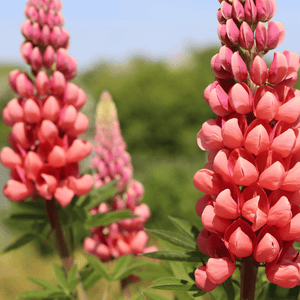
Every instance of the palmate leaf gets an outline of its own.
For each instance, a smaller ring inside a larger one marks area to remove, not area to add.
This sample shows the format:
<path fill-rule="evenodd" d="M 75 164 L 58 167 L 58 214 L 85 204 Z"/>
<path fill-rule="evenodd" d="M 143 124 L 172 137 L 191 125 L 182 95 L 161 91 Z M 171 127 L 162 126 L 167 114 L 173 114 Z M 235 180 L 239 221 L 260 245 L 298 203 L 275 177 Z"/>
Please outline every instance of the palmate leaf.
<path fill-rule="evenodd" d="M 57 286 L 41 278 L 33 277 L 27 277 L 28 279 L 42 287 L 51 291 L 62 292 L 61 288 L 60 288 Z"/>
<path fill-rule="evenodd" d="M 66 299 L 66 294 L 63 292 L 57 292 L 45 290 L 34 290 L 26 292 L 25 292 L 19 295 L 18 297 L 21 299 L 36 299 L 40 300 L 45 298 L 48 299 L 53 299 L 62 298 Z"/>
<path fill-rule="evenodd" d="M 176 246 L 178 246 L 188 250 L 193 250 L 197 249 L 196 241 L 190 238 L 174 232 L 162 230 L 146 230 L 151 233 L 157 237 L 170 243 Z"/>
<path fill-rule="evenodd" d="M 108 280 L 112 279 L 111 278 L 110 273 L 109 275 L 104 264 L 102 261 L 95 257 L 90 255 L 85 255 L 88 261 L 94 269 L 95 272 L 101 276 L 102 276 Z"/>
<path fill-rule="evenodd" d="M 156 280 L 152 286 L 150 286 L 150 288 L 163 290 L 182 291 L 199 291 L 199 288 L 194 284 L 186 280 L 170 277 L 166 277 L 168 278 L 160 278 Z"/>
<path fill-rule="evenodd" d="M 149 300 L 171 300 L 165 296 L 162 295 L 157 292 L 145 289 L 141 289 L 142 292 L 143 290 L 143 293 L 147 296 L 147 300 L 148 300 L 149 297 Z"/>
<path fill-rule="evenodd" d="M 89 215 L 91 216 L 86 220 L 85 224 L 86 228 L 108 225 L 109 224 L 118 221 L 122 219 L 133 218 L 138 217 L 134 215 L 133 215 L 131 211 L 132 210 L 122 210 L 118 211 L 114 211 L 106 213 L 101 213 L 93 215 Z"/>
<path fill-rule="evenodd" d="M 23 246 L 36 239 L 37 238 L 36 235 L 30 234 L 31 233 L 27 233 L 23 235 L 14 242 L 2 250 L 2 253 L 6 253 L 12 250 L 13 250 L 17 249 Z"/>
<path fill-rule="evenodd" d="M 178 261 L 197 262 L 201 262 L 203 257 L 203 254 L 199 251 L 184 251 L 184 252 L 173 250 L 163 250 L 161 251 L 151 252 L 142 254 L 142 256 L 145 256 L 151 258 L 163 260 L 174 261 Z"/>
<path fill-rule="evenodd" d="M 168 217 L 173 224 L 180 232 L 193 240 L 197 239 L 199 232 L 198 228 L 197 228 L 187 221 L 185 220 L 169 216 Z"/>

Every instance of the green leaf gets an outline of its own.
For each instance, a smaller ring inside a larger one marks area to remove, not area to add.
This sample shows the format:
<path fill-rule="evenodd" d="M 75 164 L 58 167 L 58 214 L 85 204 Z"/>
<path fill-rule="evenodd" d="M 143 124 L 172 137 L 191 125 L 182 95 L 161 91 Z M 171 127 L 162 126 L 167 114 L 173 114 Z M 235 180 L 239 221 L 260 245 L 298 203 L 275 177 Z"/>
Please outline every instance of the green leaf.
<path fill-rule="evenodd" d="M 85 256 L 90 264 L 91 264 L 95 271 L 95 272 L 101 276 L 102 276 L 108 280 L 112 279 L 111 278 L 111 277 L 107 272 L 106 268 L 103 262 L 99 259 L 93 256 L 87 255 L 85 255 Z"/>
<path fill-rule="evenodd" d="M 62 269 L 58 264 L 54 263 L 53 266 L 54 273 L 57 280 L 59 284 L 63 289 L 67 290 L 67 283 L 65 273 Z"/>
<path fill-rule="evenodd" d="M 190 238 L 174 232 L 162 230 L 147 230 L 147 232 L 149 232 L 156 236 L 157 237 L 170 243 L 176 246 L 178 246 L 184 248 L 188 250 L 195 250 L 197 247 L 195 240 L 193 240 Z"/>
<path fill-rule="evenodd" d="M 231 278 L 230 276 L 226 281 L 222 283 L 223 288 L 226 293 L 227 297 L 228 300 L 234 300 L 235 298 L 235 292 Z"/>
<path fill-rule="evenodd" d="M 11 244 L 2 250 L 2 253 L 6 253 L 12 250 L 14 250 L 23 246 L 36 239 L 36 236 L 28 233 L 25 234 L 21 236 L 21 237 Z"/>
<path fill-rule="evenodd" d="M 173 224 L 180 232 L 193 239 L 193 240 L 197 238 L 199 234 L 199 230 L 194 226 L 192 224 L 185 220 L 169 216 L 168 217 Z"/>
<path fill-rule="evenodd" d="M 140 262 L 136 262 L 138 263 L 134 263 L 126 268 L 127 269 L 124 269 L 120 272 L 114 277 L 114 280 L 120 280 L 125 278 L 134 272 L 145 267 L 146 263 Z"/>
<path fill-rule="evenodd" d="M 145 256 L 151 258 L 164 260 L 173 261 L 179 261 L 198 262 L 202 262 L 201 258 L 203 258 L 203 254 L 199 251 L 185 251 L 183 252 L 175 250 L 164 250 L 160 251 L 152 252 L 142 254 L 140 255 Z"/>
<path fill-rule="evenodd" d="M 119 211 L 114 211 L 106 213 L 101 213 L 93 215 L 90 215 L 89 219 L 87 220 L 85 224 L 86 228 L 96 227 L 99 226 L 107 225 L 120 220 L 122 219 L 133 218 L 138 217 L 134 215 L 133 215 L 131 211 L 132 210 L 121 210 Z"/>
<path fill-rule="evenodd" d="M 25 292 L 19 295 L 18 297 L 22 299 L 38 299 L 40 300 L 44 298 L 53 299 L 53 298 L 64 297 L 66 296 L 65 293 L 61 292 L 56 292 L 44 290 L 34 290 L 26 292 Z"/>
<path fill-rule="evenodd" d="M 59 287 L 41 278 L 33 277 L 27 277 L 28 279 L 44 288 L 50 290 L 59 292 L 63 291 Z"/>
<path fill-rule="evenodd" d="M 73 266 L 69 272 L 67 278 L 67 282 L 68 284 L 73 281 L 73 280 L 77 278 L 78 271 L 78 267 L 77 265 L 73 265 Z"/>
<path fill-rule="evenodd" d="M 11 220 L 34 221 L 39 220 L 43 220 L 47 219 L 47 215 L 45 214 L 40 214 L 36 213 L 38 214 L 30 213 L 17 213 L 10 215 L 9 219 Z"/>
<path fill-rule="evenodd" d="M 19 209 L 23 211 L 26 210 L 28 210 L 34 212 L 38 212 L 39 214 L 43 213 L 46 215 L 45 207 L 41 201 L 35 200 L 37 201 L 16 202 L 12 202 L 13 208 Z"/>
<path fill-rule="evenodd" d="M 141 291 L 143 291 L 145 295 L 151 299 L 152 300 L 170 300 L 170 299 L 162 295 L 157 292 L 156 292 L 149 290 L 145 289 L 141 289 Z"/>
<path fill-rule="evenodd" d="M 112 274 L 112 280 L 118 280 L 115 278 L 118 278 L 122 272 L 126 269 L 131 262 L 132 260 L 132 256 L 130 255 L 124 255 L 118 258 Z"/>
<path fill-rule="evenodd" d="M 68 283 L 68 290 L 71 294 L 73 292 L 76 287 L 80 282 L 80 279 L 79 278 L 75 278 L 75 279 Z"/>
<path fill-rule="evenodd" d="M 188 274 L 186 269 L 181 262 L 173 261 L 169 263 L 170 264 L 173 274 L 176 278 L 183 279 L 188 281 L 193 282 Z"/>
<path fill-rule="evenodd" d="M 207 293 L 207 292 L 203 290 L 198 290 L 200 291 L 194 294 L 193 295 L 194 298 L 201 297 Z"/>
<path fill-rule="evenodd" d="M 150 288 L 158 289 L 163 290 L 182 291 L 199 291 L 199 288 L 194 284 L 185 280 L 171 277 L 167 278 L 161 278 L 157 279 L 154 283 Z"/>
<path fill-rule="evenodd" d="M 86 291 L 90 288 L 100 279 L 101 279 L 102 276 L 98 273 L 94 271 L 82 282 L 83 284 L 84 290 Z"/>

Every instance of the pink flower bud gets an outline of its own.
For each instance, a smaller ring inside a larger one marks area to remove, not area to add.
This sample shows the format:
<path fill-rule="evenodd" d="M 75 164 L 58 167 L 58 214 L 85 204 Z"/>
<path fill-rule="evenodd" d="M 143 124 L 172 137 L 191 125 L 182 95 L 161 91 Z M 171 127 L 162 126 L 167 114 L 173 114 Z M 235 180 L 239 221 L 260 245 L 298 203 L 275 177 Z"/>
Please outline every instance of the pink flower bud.
<path fill-rule="evenodd" d="M 55 58 L 55 51 L 51 45 L 48 45 L 46 49 L 43 56 L 44 66 L 47 68 L 51 68 L 54 62 Z"/>
<path fill-rule="evenodd" d="M 54 95 L 60 95 L 64 93 L 65 86 L 66 84 L 66 80 L 64 76 L 61 72 L 57 71 L 54 71 L 52 76 L 51 83 L 51 90 Z"/>
<path fill-rule="evenodd" d="M 41 114 L 40 109 L 36 102 L 32 99 L 30 98 L 25 101 L 24 108 L 24 117 L 25 121 L 31 124 L 37 123 L 41 121 Z"/>
<path fill-rule="evenodd" d="M 54 26 L 51 31 L 49 41 L 50 43 L 54 48 L 58 48 L 60 44 L 61 32 L 61 28 L 57 26 Z M 51 27 L 50 24 L 49 26 Z"/>
<path fill-rule="evenodd" d="M 232 12 L 233 18 L 239 22 L 240 22 L 244 21 L 245 17 L 245 13 L 244 8 L 240 1 L 238 0 L 233 0 L 232 5 Z"/>
<path fill-rule="evenodd" d="M 262 87 L 258 88 L 255 94 L 254 99 L 254 113 L 257 118 L 269 122 L 277 115 L 279 108 L 279 103 L 276 96 L 276 92 L 271 88 L 267 86 L 260 86 Z"/>
<path fill-rule="evenodd" d="M 202 266 L 198 268 L 197 268 L 194 273 L 195 277 L 195 282 L 198 287 L 202 290 L 209 292 L 216 288 L 219 285 L 216 283 L 214 283 L 209 280 L 207 274 L 206 270 L 206 266 Z"/>
<path fill-rule="evenodd" d="M 66 106 L 60 111 L 60 116 L 58 124 L 59 127 L 64 129 L 68 129 L 73 127 L 77 116 L 77 112 L 74 106 L 70 105 Z"/>
<path fill-rule="evenodd" d="M 46 24 L 44 25 L 43 26 L 41 32 L 40 41 L 43 46 L 48 46 L 49 44 L 49 42 L 51 31 L 48 25 Z"/>
<path fill-rule="evenodd" d="M 30 6 L 29 8 L 28 6 L 27 12 L 28 18 L 31 19 L 32 22 L 37 22 L 38 20 L 38 12 L 35 6 Z"/>
<path fill-rule="evenodd" d="M 211 150 L 213 151 L 222 149 L 224 147 L 223 142 L 223 140 L 221 132 L 221 127 L 217 125 L 216 121 L 214 120 L 208 120 L 202 125 L 202 129 L 198 132 L 197 137 L 197 143 L 201 150 Z"/>
<path fill-rule="evenodd" d="M 26 176 L 30 179 L 34 181 L 36 181 L 38 176 L 39 176 L 40 171 L 44 164 L 43 160 L 41 159 L 39 155 L 32 151 L 29 151 L 26 156 L 24 163 L 25 173 L 26 171 Z"/>
<path fill-rule="evenodd" d="M 232 56 L 231 62 L 232 72 L 232 73 L 237 81 L 242 81 L 246 80 L 248 76 L 248 72 L 247 67 L 245 63 L 239 54 L 239 53 L 237 50 Z"/>
<path fill-rule="evenodd" d="M 45 95 L 49 93 L 50 89 L 50 80 L 49 80 L 47 75 L 44 71 L 40 71 L 37 75 L 36 77 L 35 84 L 36 89 L 38 94 L 41 95 Z"/>
<path fill-rule="evenodd" d="M 225 24 L 226 23 L 226 19 L 223 17 L 221 9 L 218 9 L 217 14 L 217 18 L 220 24 Z"/>
<path fill-rule="evenodd" d="M 16 167 L 17 166 L 21 166 L 22 162 L 21 156 L 15 152 L 15 151 L 8 147 L 3 147 L 0 154 L 0 159 L 3 166 L 7 168 L 12 169 Z"/>
<path fill-rule="evenodd" d="M 226 71 L 222 66 L 220 61 L 219 54 L 216 54 L 216 55 L 212 57 L 211 62 L 211 67 L 215 75 L 220 78 L 225 79 L 231 78 L 234 76 L 231 73 L 231 72 Z"/>
<path fill-rule="evenodd" d="M 31 54 L 31 58 L 30 62 L 31 62 L 32 69 L 36 71 L 40 69 L 42 66 L 42 57 L 39 47 L 35 47 L 32 52 Z"/>
<path fill-rule="evenodd" d="M 79 110 L 83 107 L 86 102 L 87 97 L 86 96 L 85 92 L 81 89 L 79 87 L 78 92 L 78 96 L 76 101 L 74 105 L 77 110 Z"/>
<path fill-rule="evenodd" d="M 222 43 L 224 43 L 224 44 L 229 46 L 233 44 L 232 43 L 229 39 L 227 33 L 227 29 L 226 24 L 219 24 L 218 27 L 218 36 Z"/>
<path fill-rule="evenodd" d="M 286 58 L 288 66 L 288 69 L 286 79 L 294 77 L 296 75 L 297 75 L 299 68 L 299 56 L 295 52 L 289 51 L 284 51 L 283 55 L 284 54 Z"/>
<path fill-rule="evenodd" d="M 224 46 L 220 48 L 219 55 L 220 62 L 222 66 L 226 71 L 231 72 L 232 72 L 231 64 L 231 60 L 233 53 L 229 46 L 224 45 Z"/>
<path fill-rule="evenodd" d="M 230 173 L 228 169 L 228 158 L 230 154 L 230 151 L 227 149 L 223 149 L 218 152 L 213 160 L 213 169 L 217 174 L 221 176 L 222 179 L 226 182 L 232 182 L 231 174 Z"/>
<path fill-rule="evenodd" d="M 269 74 L 268 81 L 273 84 L 277 84 L 284 80 L 287 74 L 288 68 L 287 60 L 285 56 L 285 55 L 282 54 L 278 52 L 274 52 L 274 57 L 269 69 Z"/>
<path fill-rule="evenodd" d="M 232 5 L 225 1 L 224 0 L 221 4 L 221 11 L 223 18 L 227 20 L 232 18 Z"/>
<path fill-rule="evenodd" d="M 268 40 L 267 45 L 268 49 L 273 49 L 280 45 L 284 40 L 285 36 L 285 29 L 283 25 L 280 21 L 269 21 L 268 24 Z"/>
<path fill-rule="evenodd" d="M 38 12 L 38 23 L 42 26 L 44 26 L 46 24 L 46 20 L 47 16 L 44 9 L 40 8 Z"/>
<path fill-rule="evenodd" d="M 22 97 L 31 97 L 33 94 L 33 86 L 32 82 L 28 79 L 27 75 L 23 73 L 22 73 L 18 75 L 16 79 L 16 90 L 18 94 Z"/>
<path fill-rule="evenodd" d="M 54 25 L 59 26 L 59 27 L 63 26 L 64 22 L 64 18 L 60 12 L 58 13 L 54 16 Z"/>
<path fill-rule="evenodd" d="M 269 0 L 256 0 L 257 16 L 257 20 L 259 21 L 266 22 L 272 18 L 275 15 L 276 11 L 276 5 L 275 1 Z"/>
<path fill-rule="evenodd" d="M 277 114 L 275 117 L 275 119 L 281 121 L 279 120 L 284 121 L 288 123 L 293 123 L 297 120 L 300 115 L 300 97 L 298 96 L 299 97 L 294 97 L 294 98 L 285 103 L 280 106 Z"/>
<path fill-rule="evenodd" d="M 291 205 L 287 197 L 283 196 L 282 196 L 278 199 L 276 191 L 270 195 L 271 205 L 268 215 L 267 221 L 267 225 L 271 226 L 282 227 L 286 226 L 290 221 L 291 221 L 292 217 Z"/>
<path fill-rule="evenodd" d="M 147 244 L 148 240 L 149 239 L 147 234 L 144 230 L 140 230 L 134 237 L 134 238 L 131 239 L 130 244 L 131 248 L 134 253 L 142 253 Z"/>
<path fill-rule="evenodd" d="M 47 141 L 52 143 L 58 136 L 58 134 L 59 132 L 57 127 L 52 121 L 48 120 L 43 120 L 39 128 L 38 133 L 39 139 L 42 143 L 46 141 Z"/>
<path fill-rule="evenodd" d="M 61 71 L 62 72 L 66 70 L 68 65 L 69 57 L 69 55 L 67 51 L 63 48 L 59 48 L 56 52 L 57 57 L 56 60 L 56 66 L 57 70 Z"/>
<path fill-rule="evenodd" d="M 295 192 L 299 190 L 300 188 L 300 177 L 299 179 L 300 173 L 300 162 L 298 162 L 294 165 L 291 165 L 289 170 L 287 174 L 281 187 L 282 190 L 291 192 Z"/>
<path fill-rule="evenodd" d="M 59 43 L 59 47 L 64 48 L 68 48 L 69 44 L 70 35 L 68 31 L 63 28 L 61 31 L 61 35 Z"/>
<path fill-rule="evenodd" d="M 7 110 L 6 114 L 9 114 L 10 126 L 18 122 L 22 122 L 24 119 L 24 112 L 19 100 L 15 98 L 14 98 L 7 104 L 6 109 Z"/>
<path fill-rule="evenodd" d="M 31 181 L 27 181 L 26 183 L 21 182 L 16 180 L 10 179 L 5 186 L 4 185 L 3 192 L 4 196 L 15 202 L 23 201 L 24 200 L 32 194 L 34 190 L 34 187 Z"/>
<path fill-rule="evenodd" d="M 223 190 L 222 185 L 218 176 L 215 172 L 208 170 L 204 169 L 200 169 L 202 170 L 197 171 L 194 176 L 193 181 L 194 186 L 199 190 L 210 195 L 217 195 Z"/>
<path fill-rule="evenodd" d="M 227 280 L 234 272 L 235 268 L 235 264 L 228 258 L 223 257 L 225 258 L 209 258 L 206 265 L 207 278 L 213 283 L 218 284 L 220 284 Z"/>
<path fill-rule="evenodd" d="M 60 168 L 64 166 L 66 163 L 66 154 L 65 150 L 62 147 L 55 145 L 52 150 L 48 156 L 48 163 L 52 166 L 56 168 Z"/>
<path fill-rule="evenodd" d="M 234 114 L 223 124 L 222 129 L 223 144 L 227 147 L 233 149 L 237 148 L 241 148 L 243 145 L 244 139 L 244 135 L 247 124 L 245 117 L 242 115 Z"/>
<path fill-rule="evenodd" d="M 68 134 L 72 136 L 76 136 L 82 134 L 87 131 L 89 125 L 89 121 L 87 117 L 83 113 L 79 112 L 78 112 L 76 116 L 76 118 L 73 127 L 67 130 Z"/>
<path fill-rule="evenodd" d="M 81 160 L 90 154 L 92 150 L 92 146 L 90 142 L 84 142 L 81 140 L 76 138 L 66 153 L 67 161 L 69 163 L 77 162 Z"/>
<path fill-rule="evenodd" d="M 236 24 L 234 20 L 232 19 L 228 19 L 226 23 L 226 29 L 227 35 L 229 39 L 232 43 L 234 45 L 238 45 L 239 43 L 239 38 L 240 32 L 239 34 L 239 29 Z"/>
<path fill-rule="evenodd" d="M 252 30 L 248 24 L 247 22 L 243 22 L 240 28 L 240 34 L 239 38 L 241 46 L 245 49 L 249 50 L 253 47 L 254 43 L 254 35 Z"/>
<path fill-rule="evenodd" d="M 18 70 L 14 70 L 10 72 L 9 75 L 9 83 L 11 87 L 15 93 L 19 93 L 17 91 L 16 84 L 17 77 L 22 73 Z"/>
<path fill-rule="evenodd" d="M 73 176 L 71 176 L 69 177 L 68 186 L 69 189 L 73 190 L 76 195 L 79 196 L 86 194 L 90 191 L 93 186 L 93 179 L 91 175 L 87 174 L 86 174 L 79 178 L 78 179 Z"/>
<path fill-rule="evenodd" d="M 31 39 L 33 43 L 34 44 L 38 44 L 40 41 L 41 34 L 40 25 L 38 23 L 34 23 L 32 26 L 32 32 Z"/>
<path fill-rule="evenodd" d="M 23 24 L 22 22 L 21 29 L 21 31 L 23 35 L 26 39 L 31 40 L 32 34 L 32 24 L 30 20 L 26 20 Z"/>
<path fill-rule="evenodd" d="M 22 44 L 20 48 L 20 52 L 22 57 L 25 62 L 25 63 L 30 64 L 31 62 L 31 56 L 33 48 L 33 46 L 31 42 L 26 42 L 22 43 Z"/>
<path fill-rule="evenodd" d="M 231 225 L 227 230 L 224 237 L 225 241 L 227 241 L 229 250 L 238 257 L 246 257 L 252 254 L 253 250 L 253 244 L 255 240 L 256 237 L 249 224 L 241 219 L 238 219 L 238 220 L 231 224 Z"/>
<path fill-rule="evenodd" d="M 216 88 L 212 89 L 209 96 L 208 103 L 213 111 L 214 112 L 218 115 L 222 116 L 226 116 L 230 114 L 232 110 L 228 102 L 229 98 L 228 96 L 219 84 L 218 85 L 217 83 Z"/>
<path fill-rule="evenodd" d="M 267 264 L 265 272 L 267 276 L 267 278 L 270 282 L 285 288 L 292 288 L 298 285 L 299 279 L 300 281 L 299 270 L 297 264 L 291 261 L 287 261 L 279 265 L 277 264 Z"/>
<path fill-rule="evenodd" d="M 263 58 L 261 58 L 258 54 L 254 59 L 251 66 L 250 73 L 251 80 L 256 84 L 261 86 L 262 85 L 266 83 L 268 76 L 268 69 L 266 64 Z"/>
<path fill-rule="evenodd" d="M 268 35 L 266 26 L 262 22 L 258 22 L 256 29 L 255 36 L 256 42 L 256 46 L 258 50 L 263 50 L 267 49 Z"/>
<path fill-rule="evenodd" d="M 95 249 L 97 245 L 96 241 L 92 238 L 90 237 L 86 237 L 84 240 L 83 247 L 86 252 L 90 254 L 94 254 L 95 253 Z"/>
<path fill-rule="evenodd" d="M 62 186 L 64 187 L 59 187 L 55 189 L 54 196 L 55 198 L 59 203 L 62 207 L 66 207 L 71 202 L 74 195 L 74 192 L 66 187 L 67 186 Z"/>
<path fill-rule="evenodd" d="M 236 83 L 231 89 L 229 95 L 229 102 L 231 107 L 237 112 L 241 114 L 246 114 L 252 111 L 253 99 L 252 92 L 251 92 L 249 87 L 244 83 Z"/>
<path fill-rule="evenodd" d="M 67 82 L 65 86 L 64 95 L 64 100 L 66 103 L 74 105 L 76 102 L 78 98 L 78 94 L 79 90 L 78 86 L 73 83 L 69 82 Z"/>
<path fill-rule="evenodd" d="M 54 28 L 54 15 L 53 11 L 49 10 L 48 11 L 46 18 L 46 22 L 52 30 L 53 26 Z"/>
<path fill-rule="evenodd" d="M 247 151 L 257 156 L 259 154 L 269 149 L 270 143 L 269 136 L 271 132 L 271 128 L 269 124 L 265 121 L 259 120 L 254 120 L 247 129 L 245 136 L 244 147 Z"/>
<path fill-rule="evenodd" d="M 255 4 L 253 0 L 246 0 L 245 3 L 244 7 L 245 13 L 245 18 L 248 23 L 251 24 L 257 21 L 257 9 Z"/>
<path fill-rule="evenodd" d="M 224 189 L 217 197 L 215 203 L 214 209 L 217 216 L 228 219 L 235 219 L 239 217 L 240 213 L 238 208 L 237 199 L 233 198 L 230 190 L 228 189 Z"/>
<path fill-rule="evenodd" d="M 64 73 L 64 74 L 66 78 L 66 80 L 70 80 L 74 78 L 76 76 L 77 72 L 77 62 L 75 58 L 71 56 L 69 59 L 67 69 Z"/>
<path fill-rule="evenodd" d="M 290 241 L 296 239 L 300 237 L 300 208 L 297 206 L 293 206 L 292 209 L 292 218 L 291 220 L 286 226 L 278 228 L 278 232 L 283 241 Z"/>
<path fill-rule="evenodd" d="M 22 122 L 18 122 L 13 125 L 11 133 L 14 141 L 19 144 L 20 144 L 23 149 L 29 149 L 30 147 L 30 143 L 27 136 L 27 131 L 24 123 Z"/>
<path fill-rule="evenodd" d="M 44 119 L 47 119 L 53 122 L 57 122 L 59 115 L 60 106 L 58 100 L 53 96 L 49 96 L 45 102 L 44 101 L 43 110 L 43 114 L 42 114 Z"/>

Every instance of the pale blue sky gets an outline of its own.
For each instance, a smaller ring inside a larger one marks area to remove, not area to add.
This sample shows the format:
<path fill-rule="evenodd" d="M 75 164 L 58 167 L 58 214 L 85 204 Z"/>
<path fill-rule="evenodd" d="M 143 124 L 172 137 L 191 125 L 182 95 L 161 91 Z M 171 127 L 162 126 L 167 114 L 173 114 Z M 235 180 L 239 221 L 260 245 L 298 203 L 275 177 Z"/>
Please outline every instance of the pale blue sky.
<path fill-rule="evenodd" d="M 150 1 L 124 0 L 114 0 L 102 1 L 88 0 L 84 1 L 64 0 L 62 12 L 65 18 L 65 27 L 71 34 L 70 54 L 76 57 L 79 64 L 79 68 L 87 66 L 96 61 L 103 59 L 115 62 L 119 62 L 137 54 L 147 55 L 153 58 L 167 59 L 179 53 L 189 46 L 196 46 L 219 45 L 216 31 L 217 27 L 216 12 L 220 5 L 217 0 L 154 0 Z M 20 33 L 20 25 L 25 19 L 23 12 L 26 2 L 25 0 L 14 0 L 10 1 L 2 1 L 0 13 L 0 38 L 1 42 L 0 55 L 0 63 L 7 62 L 23 63 L 19 55 L 19 46 L 23 39 Z M 289 50 L 300 53 L 300 0 L 277 0 L 278 11 L 273 20 L 278 20 L 284 23 L 287 32 L 286 39 L 277 51 Z"/>

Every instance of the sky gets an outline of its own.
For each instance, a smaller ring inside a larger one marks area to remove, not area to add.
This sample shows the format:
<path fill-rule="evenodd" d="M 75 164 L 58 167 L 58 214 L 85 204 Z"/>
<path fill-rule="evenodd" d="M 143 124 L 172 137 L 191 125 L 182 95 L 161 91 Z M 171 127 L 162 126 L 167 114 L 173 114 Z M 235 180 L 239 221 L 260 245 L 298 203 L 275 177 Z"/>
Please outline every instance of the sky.
<path fill-rule="evenodd" d="M 79 70 L 90 66 L 97 61 L 103 60 L 115 63 L 120 63 L 127 60 L 136 55 L 148 56 L 153 59 L 166 60 L 179 57 L 191 47 L 205 47 L 213 45 L 220 45 L 217 34 L 217 25 L 216 12 L 221 4 L 216 0 L 154 0 L 148 1 L 142 0 L 88 0 L 82 1 L 62 0 L 63 6 L 62 13 L 65 18 L 64 28 L 70 32 L 71 38 L 69 53 L 77 58 Z M 23 40 L 20 30 L 20 25 L 25 19 L 24 12 L 26 0 L 13 0 L 11 1 L 1 1 L 0 20 L 0 63 L 10 64 L 11 63 L 24 64 L 19 54 L 19 46 Z M 273 20 L 281 21 L 286 29 L 286 38 L 284 42 L 276 51 L 290 50 L 300 54 L 300 0 L 277 0 L 277 12 Z"/>

